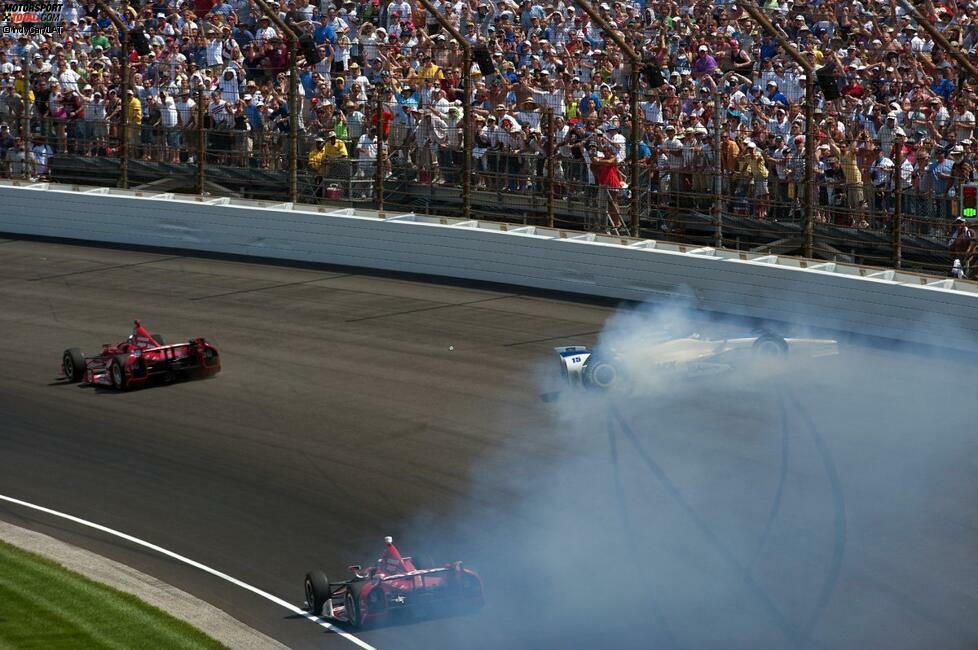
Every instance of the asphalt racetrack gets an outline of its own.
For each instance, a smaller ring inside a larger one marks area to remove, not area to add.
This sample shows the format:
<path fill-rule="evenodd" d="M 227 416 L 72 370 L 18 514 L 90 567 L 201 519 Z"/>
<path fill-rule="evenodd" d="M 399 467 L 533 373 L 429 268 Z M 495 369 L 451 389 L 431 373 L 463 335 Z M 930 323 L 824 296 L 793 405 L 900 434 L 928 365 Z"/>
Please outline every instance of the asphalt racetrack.
<path fill-rule="evenodd" d="M 303 573 L 319 566 L 339 580 L 348 564 L 374 560 L 385 535 L 393 535 L 404 553 L 424 551 L 438 561 L 463 560 L 484 576 L 487 605 L 476 615 L 401 620 L 356 635 L 375 648 L 976 648 L 978 642 L 978 452 L 973 360 L 933 359 L 922 353 L 846 347 L 840 356 L 812 361 L 781 376 L 730 376 L 678 383 L 652 395 L 583 396 L 557 391 L 551 346 L 596 341 L 615 306 L 336 269 L 298 268 L 31 241 L 0 241 L 0 493 L 74 514 L 168 548 L 301 606 Z M 131 544 L 17 506 L 0 504 L 0 519 L 42 531 L 123 562 L 201 597 L 267 634 L 295 648 L 353 648 L 351 642 L 235 586 Z M 90 353 L 127 335 L 134 317 L 172 341 L 202 334 L 218 343 L 225 369 L 217 378 L 120 394 L 58 382 L 60 351 L 75 345 Z"/>

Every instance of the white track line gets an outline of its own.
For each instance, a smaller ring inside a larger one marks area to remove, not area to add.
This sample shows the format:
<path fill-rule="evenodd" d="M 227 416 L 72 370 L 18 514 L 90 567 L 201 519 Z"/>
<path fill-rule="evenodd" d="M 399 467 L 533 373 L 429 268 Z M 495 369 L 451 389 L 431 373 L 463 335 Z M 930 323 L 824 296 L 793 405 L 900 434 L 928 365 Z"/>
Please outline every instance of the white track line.
<path fill-rule="evenodd" d="M 0 500 L 5 501 L 74 522 L 87 527 L 95 529 L 157 552 L 203 571 L 260 596 L 333 632 L 365 650 L 377 650 L 376 648 L 318 616 L 312 614 L 280 598 L 233 577 L 200 563 L 151 543 L 105 526 L 64 513 L 0 494 Z"/>

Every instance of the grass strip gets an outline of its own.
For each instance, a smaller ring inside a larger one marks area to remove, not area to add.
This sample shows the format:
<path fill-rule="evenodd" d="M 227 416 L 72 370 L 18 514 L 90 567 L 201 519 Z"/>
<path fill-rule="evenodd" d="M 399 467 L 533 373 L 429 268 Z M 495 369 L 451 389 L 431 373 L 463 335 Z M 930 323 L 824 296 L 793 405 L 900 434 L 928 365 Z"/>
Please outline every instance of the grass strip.
<path fill-rule="evenodd" d="M 179 620 L 131 595 L 88 579 L 53 562 L 0 541 L 0 648 L 57 650 L 61 648 L 112 649 L 145 648 L 199 649 L 225 647 L 188 623 Z"/>

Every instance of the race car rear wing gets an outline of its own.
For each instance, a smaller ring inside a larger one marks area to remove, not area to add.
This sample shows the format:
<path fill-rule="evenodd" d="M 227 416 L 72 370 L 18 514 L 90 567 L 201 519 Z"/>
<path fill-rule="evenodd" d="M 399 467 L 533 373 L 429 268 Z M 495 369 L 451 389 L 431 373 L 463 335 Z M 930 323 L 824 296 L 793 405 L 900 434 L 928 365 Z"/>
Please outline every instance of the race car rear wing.
<path fill-rule="evenodd" d="M 573 386 L 583 386 L 583 373 L 584 367 L 592 352 L 589 348 L 582 346 L 566 346 L 553 348 L 558 355 L 559 367 L 561 378 Z"/>

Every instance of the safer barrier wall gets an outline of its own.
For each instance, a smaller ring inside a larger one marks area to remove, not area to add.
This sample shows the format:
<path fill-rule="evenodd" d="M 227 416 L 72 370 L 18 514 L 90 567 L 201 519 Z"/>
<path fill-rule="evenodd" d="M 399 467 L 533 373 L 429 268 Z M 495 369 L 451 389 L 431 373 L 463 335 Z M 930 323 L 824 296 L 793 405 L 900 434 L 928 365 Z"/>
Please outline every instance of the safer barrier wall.
<path fill-rule="evenodd" d="M 849 265 L 572 232 L 407 214 L 382 216 L 367 211 L 184 196 L 3 181 L 0 185 L 0 232 L 213 252 L 436 275 L 631 300 L 671 296 L 689 297 L 705 310 L 978 351 L 978 287 L 974 283 Z"/>

